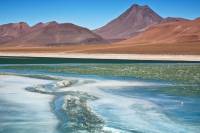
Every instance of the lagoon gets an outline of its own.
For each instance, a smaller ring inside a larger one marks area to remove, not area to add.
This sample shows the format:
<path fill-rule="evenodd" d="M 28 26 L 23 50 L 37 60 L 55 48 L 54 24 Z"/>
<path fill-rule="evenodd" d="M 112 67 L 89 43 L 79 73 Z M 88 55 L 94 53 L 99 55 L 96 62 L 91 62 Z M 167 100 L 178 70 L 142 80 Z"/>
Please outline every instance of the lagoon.
<path fill-rule="evenodd" d="M 124 63 L 118 62 L 104 63 L 106 62 L 97 63 L 93 62 L 81 63 L 77 62 L 73 63 L 29 64 L 24 63 L 20 65 L 19 61 L 18 64 L 0 64 L 0 133 L 21 133 L 25 132 L 36 133 L 41 133 L 46 132 L 51 133 L 77 133 L 81 132 L 112 133 L 170 133 L 198 133 L 200 129 L 200 63 L 172 62 L 128 62 Z M 70 84 L 61 84 L 66 81 Z"/>

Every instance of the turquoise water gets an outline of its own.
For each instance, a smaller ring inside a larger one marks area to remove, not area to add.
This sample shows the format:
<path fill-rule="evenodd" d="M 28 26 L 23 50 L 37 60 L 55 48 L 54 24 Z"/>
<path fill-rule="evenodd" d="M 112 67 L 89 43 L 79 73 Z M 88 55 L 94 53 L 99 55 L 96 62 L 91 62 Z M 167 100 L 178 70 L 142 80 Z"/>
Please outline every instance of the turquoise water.
<path fill-rule="evenodd" d="M 51 133 L 80 133 L 84 132 L 93 133 L 173 133 L 199 133 L 200 129 L 200 97 L 197 95 L 178 95 L 175 93 L 170 93 L 176 88 L 187 86 L 186 90 L 194 85 L 190 84 L 182 84 L 177 82 L 154 80 L 146 80 L 127 77 L 108 77 L 93 75 L 82 75 L 75 73 L 50 72 L 43 70 L 32 70 L 26 69 L 22 70 L 14 69 L 0 69 L 0 73 L 4 73 L 4 75 L 0 75 L 0 133 L 42 133 L 46 132 Z M 37 74 L 45 75 L 45 78 L 36 76 Z M 62 85 L 68 81 L 70 81 L 68 85 Z M 195 87 L 200 88 L 197 84 Z M 27 76 L 21 76 L 25 74 Z"/>

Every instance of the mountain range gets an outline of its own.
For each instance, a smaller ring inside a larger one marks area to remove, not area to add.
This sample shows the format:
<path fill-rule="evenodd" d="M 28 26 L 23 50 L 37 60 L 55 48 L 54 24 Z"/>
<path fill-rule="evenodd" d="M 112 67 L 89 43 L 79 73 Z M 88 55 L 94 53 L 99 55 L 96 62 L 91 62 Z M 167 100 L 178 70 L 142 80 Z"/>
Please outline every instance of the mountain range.
<path fill-rule="evenodd" d="M 24 46 L 22 47 L 56 46 L 74 44 L 110 44 L 111 47 L 113 44 L 120 45 L 128 44 L 133 45 L 156 44 L 172 44 L 183 43 L 183 45 L 188 45 L 191 43 L 200 43 L 200 19 L 190 20 L 182 18 L 176 17 L 178 18 L 170 17 L 164 18 L 160 16 L 155 12 L 147 5 L 143 6 L 138 5 L 134 4 L 128 9 L 118 17 L 113 20 L 104 26 L 92 31 L 86 28 L 69 23 L 58 23 L 54 21 L 46 23 L 41 22 L 33 26 L 29 26 L 26 22 L 3 24 L 5 25 L 0 25 L 0 46 Z"/>
<path fill-rule="evenodd" d="M 50 46 L 48 45 L 53 46 L 71 44 L 88 44 L 93 43 L 91 44 L 103 43 L 107 43 L 107 41 L 105 40 L 100 36 L 94 33 L 88 29 L 69 23 L 64 23 L 60 24 L 54 21 L 53 22 L 43 23 L 39 23 L 31 27 L 27 24 L 24 22 L 17 23 L 13 23 L 2 25 L 0 27 L 0 44 L 3 44 L 7 46 L 13 45 L 28 46 Z"/>

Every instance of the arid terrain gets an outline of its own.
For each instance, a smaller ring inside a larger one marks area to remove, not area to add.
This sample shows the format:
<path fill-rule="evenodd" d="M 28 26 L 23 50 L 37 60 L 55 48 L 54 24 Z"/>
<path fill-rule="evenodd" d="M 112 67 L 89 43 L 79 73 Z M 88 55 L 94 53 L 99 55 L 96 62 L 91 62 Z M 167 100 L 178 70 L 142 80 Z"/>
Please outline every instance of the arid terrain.
<path fill-rule="evenodd" d="M 188 20 L 189 19 L 171 17 L 163 18 L 156 13 L 148 6 L 133 5 L 121 15 L 104 26 L 92 31 L 92 30 L 69 23 L 59 23 L 55 22 L 43 23 L 39 23 L 31 27 L 25 22 L 5 24 L 6 25 L 0 25 L 0 53 L 45 53 L 88 53 L 121 54 L 140 54 L 179 55 L 200 55 L 200 19 Z"/>
<path fill-rule="evenodd" d="M 72 45 L 56 47 L 9 47 L 0 48 L 0 52 L 14 52 L 18 53 L 19 52 L 24 53 L 28 53 L 33 52 L 33 53 L 37 52 L 42 53 L 87 53 L 108 53 L 127 54 L 173 54 L 177 55 L 179 54 L 183 55 L 187 54 L 192 55 L 200 55 L 200 50 L 199 43 L 191 43 L 187 44 L 181 43 L 182 44 L 176 43 L 178 44 L 139 44 L 135 45 L 129 44 L 114 44 L 106 45 L 108 44 L 94 45 Z M 165 45 L 165 47 L 162 46 Z"/>

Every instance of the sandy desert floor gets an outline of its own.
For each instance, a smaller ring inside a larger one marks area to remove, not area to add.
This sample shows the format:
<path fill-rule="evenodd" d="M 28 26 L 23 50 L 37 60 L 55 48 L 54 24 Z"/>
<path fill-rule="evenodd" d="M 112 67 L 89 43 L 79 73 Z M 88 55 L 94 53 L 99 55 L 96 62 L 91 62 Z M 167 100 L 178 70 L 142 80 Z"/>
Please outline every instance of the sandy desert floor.
<path fill-rule="evenodd" d="M 196 61 L 200 61 L 200 47 L 198 43 L 192 43 L 188 44 L 109 44 L 87 45 L 70 45 L 66 46 L 50 47 L 20 47 L 22 46 L 16 47 L 1 47 L 0 50 L 0 56 L 20 56 L 41 57 L 52 57 L 79 58 L 112 59 L 116 59 L 149 60 L 177 60 Z"/>
<path fill-rule="evenodd" d="M 129 43 L 125 44 L 120 43 L 116 44 L 111 44 L 85 45 L 84 44 L 80 45 L 70 45 L 64 46 L 50 47 L 52 46 L 46 47 L 26 47 L 18 45 L 18 47 L 11 47 L 13 46 L 7 47 L 2 47 L 0 48 L 0 52 L 24 52 L 22 53 L 31 52 L 65 52 L 70 53 L 68 52 L 75 53 L 109 53 L 128 54 L 168 54 L 187 55 L 200 55 L 200 43 L 198 42 L 193 42 L 195 43 L 191 43 L 171 44 L 133 44 Z"/>

